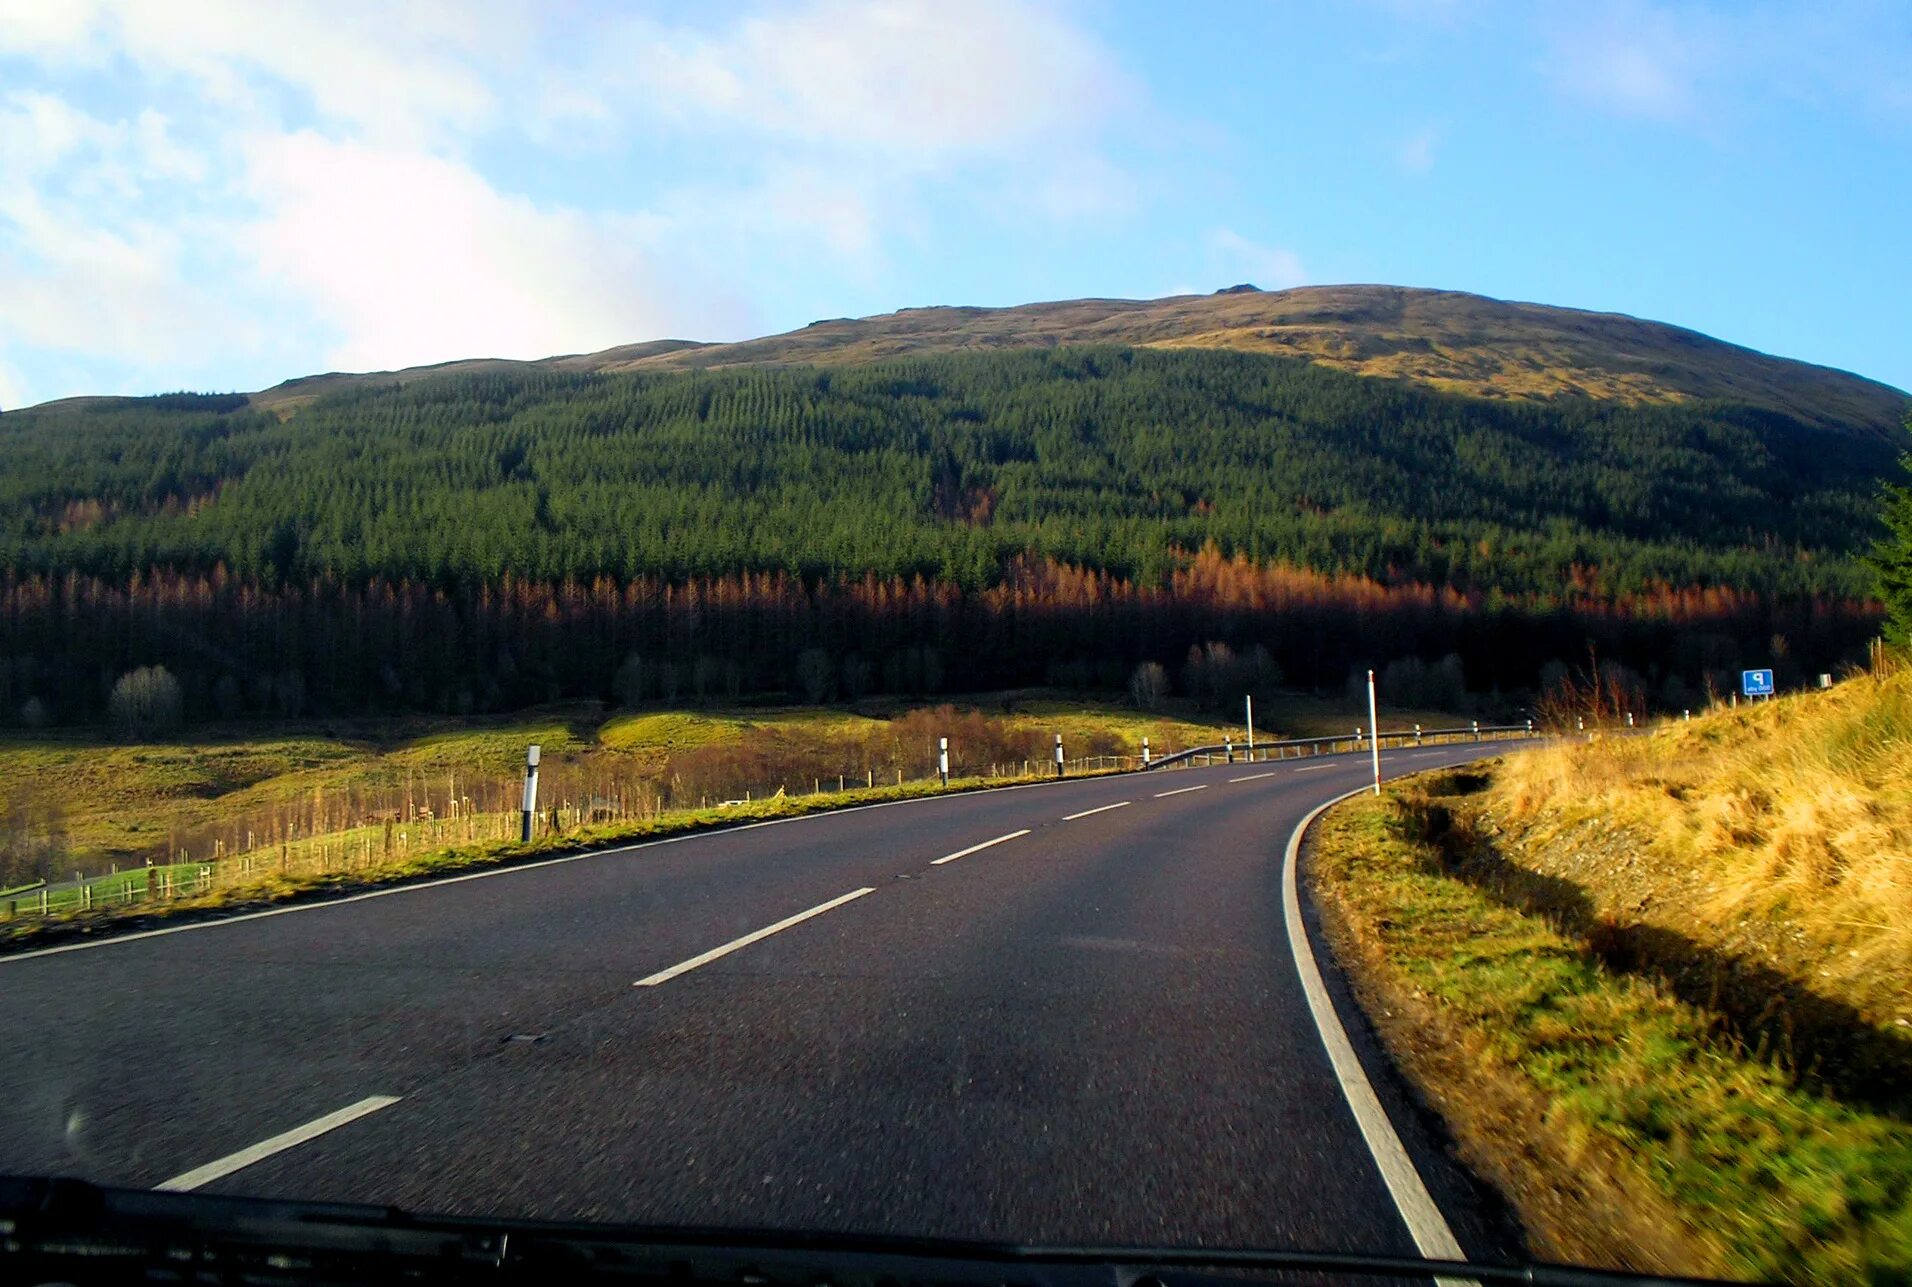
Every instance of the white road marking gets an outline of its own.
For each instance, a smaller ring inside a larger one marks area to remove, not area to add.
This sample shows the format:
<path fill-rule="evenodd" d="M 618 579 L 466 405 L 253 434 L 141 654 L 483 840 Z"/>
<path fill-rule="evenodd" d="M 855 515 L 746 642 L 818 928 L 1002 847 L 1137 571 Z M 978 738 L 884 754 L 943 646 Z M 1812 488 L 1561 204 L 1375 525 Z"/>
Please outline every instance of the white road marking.
<path fill-rule="evenodd" d="M 1231 784 L 1236 783 L 1257 780 L 1270 777 L 1275 776 L 1274 770 L 1262 773 L 1248 775 L 1241 777 L 1233 778 L 1228 780 Z"/>
<path fill-rule="evenodd" d="M 1062 820 L 1075 820 L 1103 812 L 1127 806 L 1133 802 L 1123 801 L 1064 816 Z"/>
<path fill-rule="evenodd" d="M 191 1191 L 278 1153 L 285 1151 L 398 1102 L 399 1096 L 374 1095 L 276 1136 L 167 1180 L 154 1187 L 157 1191 L 180 1192 Z"/>
<path fill-rule="evenodd" d="M 1305 772 L 1338 767 L 1342 767 L 1342 765 L 1328 764 L 1315 764 L 1296 768 L 1293 772 Z"/>
<path fill-rule="evenodd" d="M 1185 793 L 1207 789 L 1208 783 L 1167 791 L 1155 794 L 1154 798 L 1164 798 Z"/>
<path fill-rule="evenodd" d="M 1363 786 L 1314 807 L 1294 828 L 1286 848 L 1282 878 L 1284 918 L 1290 946 L 1311 1013 L 1341 1088 L 1392 1198 L 1420 1253 L 1430 1259 L 1463 1260 L 1463 1252 L 1392 1126 L 1359 1061 L 1331 1001 L 1306 933 L 1297 894 L 1298 853 L 1306 830 L 1329 807 L 1369 789 Z"/>
<path fill-rule="evenodd" d="M 933 860 L 930 865 L 942 865 L 1010 840 L 1029 834 L 1029 829 L 1022 829 L 969 847 Z"/>
<path fill-rule="evenodd" d="M 632 986 L 643 987 L 656 986 L 754 943 L 875 891 L 873 887 L 864 887 L 823 903 L 773 924 L 747 934 L 692 958 L 635 982 Z"/>
<path fill-rule="evenodd" d="M 1414 753 L 1406 758 L 1425 758 L 1442 755 L 1445 751 L 1435 750 Z"/>

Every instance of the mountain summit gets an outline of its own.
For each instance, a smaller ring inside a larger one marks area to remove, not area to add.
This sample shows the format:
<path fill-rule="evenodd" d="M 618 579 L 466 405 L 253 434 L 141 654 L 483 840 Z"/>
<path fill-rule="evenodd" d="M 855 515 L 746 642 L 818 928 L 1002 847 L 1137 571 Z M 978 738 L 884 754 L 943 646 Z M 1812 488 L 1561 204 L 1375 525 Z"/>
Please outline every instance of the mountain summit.
<path fill-rule="evenodd" d="M 1908 394 L 1851 373 L 1765 354 L 1672 325 L 1616 314 L 1499 300 L 1469 293 L 1375 285 L 1313 286 L 1266 292 L 1244 283 L 1212 293 L 1150 300 L 1086 299 L 1003 307 L 917 307 L 865 318 L 823 320 L 787 333 L 729 344 L 663 340 L 529 362 L 477 359 L 366 376 L 324 375 L 294 380 L 252 396 L 254 404 L 287 413 L 327 391 L 365 381 L 406 383 L 426 375 L 539 367 L 567 371 L 651 371 L 804 364 L 843 365 L 934 353 L 1101 344 L 1159 348 L 1233 349 L 1297 357 L 1361 375 L 1399 379 L 1454 393 L 1497 399 L 1543 399 L 1563 395 L 1651 404 L 1714 399 L 1777 410 L 1811 425 L 1869 436 L 1896 437 Z"/>

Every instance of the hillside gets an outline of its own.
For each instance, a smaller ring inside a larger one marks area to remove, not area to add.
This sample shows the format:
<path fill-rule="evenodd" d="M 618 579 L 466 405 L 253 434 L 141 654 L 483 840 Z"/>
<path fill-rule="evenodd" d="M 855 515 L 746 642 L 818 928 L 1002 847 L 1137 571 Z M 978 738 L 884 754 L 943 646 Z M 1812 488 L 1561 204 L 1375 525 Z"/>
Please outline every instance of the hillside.
<path fill-rule="evenodd" d="M 1882 387 L 1644 323 L 1425 292 L 1351 288 L 997 310 L 924 309 L 729 347 L 666 341 L 536 363 L 462 362 L 373 377 L 328 374 L 248 394 L 74 400 L 0 415 L 0 719 L 97 719 L 118 677 L 156 662 L 182 678 L 187 713 L 499 709 L 608 694 L 614 672 L 637 655 L 650 694 L 794 694 L 820 666 L 843 692 L 916 696 L 1045 684 L 1118 688 L 1148 660 L 1184 681 L 1189 652 L 1220 643 L 1302 684 L 1338 690 L 1354 657 L 1432 667 L 1451 656 L 1474 692 L 1531 690 L 1544 670 L 1598 648 L 1675 706 L 1745 663 L 1812 675 L 1851 657 L 1877 625 L 1863 554 L 1877 534 L 1876 489 L 1897 467 L 1896 395 Z M 1482 387 L 1511 386 L 1520 370 L 1616 396 L 1482 397 L 1427 386 L 1465 355 Z M 1420 381 L 1358 375 L 1403 360 L 1409 333 L 1425 338 Z"/>
<path fill-rule="evenodd" d="M 318 576 L 472 582 L 514 573 L 536 579 L 791 570 L 807 575 L 929 576 L 975 589 L 999 582 L 1013 560 L 1029 556 L 1153 579 L 1203 545 L 1311 569 L 1484 592 L 1556 594 L 1567 584 L 1625 593 L 1663 583 L 1853 593 L 1864 585 L 1851 561 L 1875 533 L 1872 492 L 1894 461 L 1891 446 L 1868 435 L 1835 435 L 1747 405 L 1465 400 L 1267 355 L 1185 349 L 1067 348 L 921 356 L 830 371 L 764 368 L 632 373 L 456 371 L 324 394 L 287 422 L 249 409 L 239 398 L 186 396 L 9 414 L 0 424 L 9 462 L 0 475 L 0 565 L 128 576 L 149 565 L 295 580 Z"/>
<path fill-rule="evenodd" d="M 285 414 L 322 393 L 360 382 L 408 382 L 431 374 L 538 369 L 566 371 L 648 371 L 791 364 L 851 365 L 901 356 L 1089 344 L 1238 350 L 1298 357 L 1356 374 L 1409 380 L 1427 387 L 1482 398 L 1544 398 L 1563 394 L 1637 402 L 1724 400 L 1779 412 L 1818 427 L 1889 437 L 1896 431 L 1907 394 L 1852 374 L 1755 352 L 1680 327 L 1620 315 L 1497 300 L 1460 292 L 1349 284 L 1267 292 L 1243 289 L 1155 300 L 1077 300 L 1002 308 L 940 307 L 906 309 L 876 317 L 820 321 L 786 334 L 725 345 L 666 340 L 532 362 L 470 361 L 368 376 L 327 375 L 294 380 L 251 396 L 255 405 Z"/>

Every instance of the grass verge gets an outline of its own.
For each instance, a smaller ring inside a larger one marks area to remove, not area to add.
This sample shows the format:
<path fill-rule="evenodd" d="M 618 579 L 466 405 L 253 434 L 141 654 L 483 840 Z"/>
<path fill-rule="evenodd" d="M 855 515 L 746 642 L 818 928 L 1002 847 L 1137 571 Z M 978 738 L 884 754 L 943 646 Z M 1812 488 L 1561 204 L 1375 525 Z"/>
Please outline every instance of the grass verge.
<path fill-rule="evenodd" d="M 1342 804 L 1323 817 L 1307 871 L 1331 941 L 1386 1045 L 1428 1102 L 1444 1117 L 1465 1162 L 1506 1194 L 1541 1258 L 1619 1268 L 1802 1281 L 1912 1283 L 1912 1092 L 1851 1098 L 1769 1050 L 1751 1049 L 1709 1007 L 1681 999 L 1651 974 L 1613 967 L 1597 932 L 1571 933 L 1509 887 L 1521 882 L 1480 836 L 1456 833 L 1453 820 L 1484 781 L 1476 774 L 1442 774 Z"/>

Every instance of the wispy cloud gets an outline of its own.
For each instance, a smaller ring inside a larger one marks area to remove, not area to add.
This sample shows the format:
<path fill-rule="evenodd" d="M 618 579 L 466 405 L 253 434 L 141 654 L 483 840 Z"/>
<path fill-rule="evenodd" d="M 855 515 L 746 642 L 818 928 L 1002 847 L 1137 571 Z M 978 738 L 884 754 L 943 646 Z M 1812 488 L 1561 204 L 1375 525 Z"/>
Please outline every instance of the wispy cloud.
<path fill-rule="evenodd" d="M 1298 255 L 1292 250 L 1258 243 L 1226 227 L 1218 227 L 1209 232 L 1208 243 L 1224 276 L 1229 278 L 1229 284 L 1246 281 L 1266 290 L 1282 289 L 1307 283 L 1308 276 Z"/>
<path fill-rule="evenodd" d="M 1436 157 L 1436 148 L 1441 132 L 1438 126 L 1429 124 L 1414 130 L 1398 143 L 1395 153 L 1395 159 L 1400 169 L 1410 175 L 1425 175 L 1434 168 Z"/>
<path fill-rule="evenodd" d="M 1537 20 L 1545 75 L 1562 95 L 1614 115 L 1715 133 L 1789 103 L 1854 110 L 1893 130 L 1912 126 L 1912 84 L 1903 55 L 1912 37 L 1912 8 L 1897 4 L 1731 5 L 1717 8 L 1652 0 L 1591 0 L 1562 10 L 1544 10 Z"/>
<path fill-rule="evenodd" d="M 1616 114 L 1668 122 L 1697 123 L 1702 109 L 1700 81 L 1714 69 L 1720 55 L 1711 20 L 1696 11 L 1669 9 L 1643 3 L 1609 3 L 1580 7 L 1553 32 L 1548 66 L 1556 86 L 1567 95 Z"/>

